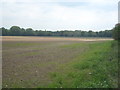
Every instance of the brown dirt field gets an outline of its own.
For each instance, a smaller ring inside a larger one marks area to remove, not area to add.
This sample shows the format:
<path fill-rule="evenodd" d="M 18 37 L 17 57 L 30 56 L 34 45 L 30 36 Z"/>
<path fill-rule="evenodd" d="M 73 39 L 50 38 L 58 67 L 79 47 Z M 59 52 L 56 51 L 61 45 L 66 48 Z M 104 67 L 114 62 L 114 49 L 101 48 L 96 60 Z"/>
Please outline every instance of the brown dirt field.
<path fill-rule="evenodd" d="M 110 38 L 73 38 L 69 37 L 71 38 L 67 37 L 41 37 L 27 36 L 23 37 L 25 36 L 3 36 L 2 39 L 4 41 L 101 41 L 114 40 Z"/>
<path fill-rule="evenodd" d="M 88 41 L 100 41 L 113 40 L 111 39 L 100 39 L 76 38 L 69 38 L 51 37 L 30 37 L 12 36 L 5 36 L 3 37 L 2 38 L 2 46 L 3 44 L 2 51 L 2 63 L 3 69 L 2 67 L 3 73 L 3 88 L 10 87 L 8 88 L 23 87 L 27 87 L 31 88 L 40 87 L 45 87 L 51 83 L 52 81 L 48 74 L 51 72 L 55 72 L 57 67 L 65 63 L 71 62 L 76 56 L 77 55 L 82 53 L 88 50 L 88 47 L 84 46 L 85 47 L 69 48 L 62 48 L 62 46 L 67 45 L 69 45 L 79 43 L 95 43 L 93 42 L 87 42 Z M 83 41 L 87 41 L 85 42 Z"/>

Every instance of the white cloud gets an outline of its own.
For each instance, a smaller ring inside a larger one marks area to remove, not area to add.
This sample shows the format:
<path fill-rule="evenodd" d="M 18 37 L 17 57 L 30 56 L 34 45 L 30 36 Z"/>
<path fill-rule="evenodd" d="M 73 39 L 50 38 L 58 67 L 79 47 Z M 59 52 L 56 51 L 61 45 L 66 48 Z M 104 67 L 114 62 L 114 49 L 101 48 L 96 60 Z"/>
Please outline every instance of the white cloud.
<path fill-rule="evenodd" d="M 56 30 L 73 29 L 73 30 L 77 29 L 86 30 L 91 30 L 89 29 L 96 30 L 100 30 L 111 29 L 117 22 L 117 1 L 119 0 L 83 0 L 87 3 L 86 5 L 82 5 L 75 7 L 68 6 L 59 4 L 59 2 L 65 2 L 62 0 L 57 0 L 57 2 L 53 4 L 54 0 L 49 0 L 49 2 L 53 2 L 52 3 L 41 3 L 43 0 L 2 0 L 3 8 L 2 8 L 4 12 L 3 13 L 3 26 L 9 28 L 14 25 L 18 25 L 18 26 L 26 28 L 31 27 L 34 29 L 39 29 Z M 84 1 L 82 0 L 75 0 L 77 2 L 82 2 Z M 72 0 L 65 0 L 70 2 L 74 1 Z M 48 0 L 46 0 L 47 2 L 48 2 Z M 45 2 L 45 0 L 43 1 Z M 111 6 L 113 7 L 110 7 Z"/>

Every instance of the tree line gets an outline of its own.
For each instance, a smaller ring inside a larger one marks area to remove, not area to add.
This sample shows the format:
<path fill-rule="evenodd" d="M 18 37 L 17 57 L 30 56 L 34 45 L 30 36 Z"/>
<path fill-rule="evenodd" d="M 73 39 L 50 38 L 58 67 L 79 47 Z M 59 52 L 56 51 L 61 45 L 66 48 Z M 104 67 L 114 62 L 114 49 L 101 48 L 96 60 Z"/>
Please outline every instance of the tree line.
<path fill-rule="evenodd" d="M 91 30 L 87 31 L 76 30 L 74 31 L 67 30 L 61 31 L 48 31 L 44 30 L 46 31 L 40 30 L 34 30 L 31 28 L 26 28 L 28 29 L 21 28 L 18 26 L 13 26 L 9 29 L 7 29 L 3 27 L 1 28 L 2 32 L 2 36 L 54 36 L 69 37 L 112 37 L 113 29 L 112 30 L 98 31 L 100 32 L 97 31 L 95 32 Z"/>

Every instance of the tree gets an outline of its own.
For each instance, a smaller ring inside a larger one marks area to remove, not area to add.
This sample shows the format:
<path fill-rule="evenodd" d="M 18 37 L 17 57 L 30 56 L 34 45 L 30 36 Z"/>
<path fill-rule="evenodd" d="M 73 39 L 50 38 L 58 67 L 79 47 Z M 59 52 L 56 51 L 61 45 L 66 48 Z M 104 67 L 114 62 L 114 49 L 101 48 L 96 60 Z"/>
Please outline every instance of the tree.
<path fill-rule="evenodd" d="M 16 26 L 12 26 L 10 29 L 10 35 L 15 36 L 20 36 L 21 31 L 20 27 Z"/>
<path fill-rule="evenodd" d="M 113 29 L 113 38 L 116 40 L 120 41 L 120 23 L 118 23 L 118 25 L 117 23 Z"/>
<path fill-rule="evenodd" d="M 29 36 L 34 36 L 35 35 L 33 29 L 31 28 L 27 28 L 26 31 L 26 35 Z"/>
<path fill-rule="evenodd" d="M 3 27 L 1 28 L 2 30 L 2 36 L 8 36 L 9 32 L 8 34 L 8 30 Z"/>
<path fill-rule="evenodd" d="M 25 36 L 26 34 L 26 32 L 24 28 L 21 28 L 20 34 L 21 36 Z"/>
<path fill-rule="evenodd" d="M 27 28 L 26 30 L 23 28 L 21 28 L 17 26 L 13 26 L 9 29 L 11 30 L 7 29 L 6 30 L 3 26 L 1 29 L 1 31 L 2 31 L 4 36 L 9 36 L 7 35 L 16 36 L 54 36 L 69 37 L 112 37 L 112 35 L 112 31 L 114 30 L 107 30 L 103 31 L 95 32 L 91 30 L 87 31 L 77 30 L 73 31 L 69 30 L 57 31 L 48 31 L 44 30 L 46 31 L 39 30 L 35 30 L 35 31 L 31 28 Z M 116 33 L 116 34 L 113 34 L 115 35 L 113 35 L 115 39 L 116 37 L 116 35 L 117 34 L 119 34 L 115 32 L 117 31 L 116 30 L 117 29 L 117 25 L 114 29 L 115 29 L 114 32 L 114 33 Z"/>

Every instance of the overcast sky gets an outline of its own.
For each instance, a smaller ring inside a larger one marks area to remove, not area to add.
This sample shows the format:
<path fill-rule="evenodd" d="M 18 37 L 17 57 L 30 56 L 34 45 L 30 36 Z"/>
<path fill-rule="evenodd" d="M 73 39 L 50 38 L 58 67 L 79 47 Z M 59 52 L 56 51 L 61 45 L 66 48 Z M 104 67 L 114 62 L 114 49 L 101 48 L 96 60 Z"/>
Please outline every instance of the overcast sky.
<path fill-rule="evenodd" d="M 86 30 L 84 31 L 92 30 L 97 31 L 109 29 L 112 29 L 114 26 L 118 21 L 118 1 L 120 0 L 2 0 L 1 2 L 2 12 L 0 12 L 0 15 L 2 15 L 2 26 L 6 27 L 4 28 L 9 28 L 14 25 L 16 25 L 25 28 L 32 28 L 35 30 L 55 30 L 53 31 L 60 30 Z"/>

